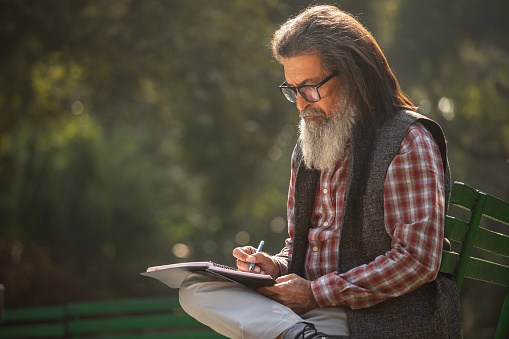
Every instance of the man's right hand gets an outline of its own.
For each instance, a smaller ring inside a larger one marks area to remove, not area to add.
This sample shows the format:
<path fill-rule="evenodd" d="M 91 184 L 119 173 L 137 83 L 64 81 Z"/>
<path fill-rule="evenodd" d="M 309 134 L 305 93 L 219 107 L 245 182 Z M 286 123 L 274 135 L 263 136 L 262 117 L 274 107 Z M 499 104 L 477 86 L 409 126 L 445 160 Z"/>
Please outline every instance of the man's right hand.
<path fill-rule="evenodd" d="M 232 254 L 237 260 L 236 264 L 240 271 L 249 271 L 249 267 L 251 263 L 256 263 L 251 272 L 258 273 L 262 273 L 267 274 L 271 276 L 275 279 L 280 276 L 280 270 L 276 260 L 266 253 L 264 252 L 257 252 L 256 248 L 249 246 L 242 247 L 238 247 L 234 249 Z"/>

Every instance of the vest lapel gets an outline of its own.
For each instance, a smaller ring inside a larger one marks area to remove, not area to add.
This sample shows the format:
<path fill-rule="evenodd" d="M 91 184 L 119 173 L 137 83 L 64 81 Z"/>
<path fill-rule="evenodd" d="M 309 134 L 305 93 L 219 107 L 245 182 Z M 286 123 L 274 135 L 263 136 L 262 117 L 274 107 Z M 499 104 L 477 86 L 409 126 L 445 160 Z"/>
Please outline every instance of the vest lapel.
<path fill-rule="evenodd" d="M 294 217 L 295 219 L 293 252 L 289 272 L 304 277 L 304 266 L 308 244 L 308 235 L 311 224 L 311 218 L 313 213 L 315 197 L 320 174 L 319 170 L 310 169 L 305 166 L 303 159 L 301 145 L 299 141 L 297 155 L 298 157 L 296 162 L 297 168 L 295 169 L 296 175 L 294 193 Z"/>

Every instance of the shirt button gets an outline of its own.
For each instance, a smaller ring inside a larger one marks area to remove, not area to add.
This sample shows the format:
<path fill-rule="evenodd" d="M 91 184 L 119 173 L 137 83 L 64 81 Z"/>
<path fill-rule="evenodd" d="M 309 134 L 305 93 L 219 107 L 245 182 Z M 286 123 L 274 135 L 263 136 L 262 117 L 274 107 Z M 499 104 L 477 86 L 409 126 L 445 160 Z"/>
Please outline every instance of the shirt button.
<path fill-rule="evenodd" d="M 327 189 L 323 189 L 323 194 L 327 194 L 328 190 Z"/>
<path fill-rule="evenodd" d="M 316 252 L 318 251 L 318 246 L 313 246 L 313 251 Z"/>
<path fill-rule="evenodd" d="M 329 224 L 328 222 L 324 222 L 323 224 L 326 228 Z"/>
<path fill-rule="evenodd" d="M 335 307 L 337 305 L 334 301 L 333 303 L 332 301 L 331 306 Z"/>

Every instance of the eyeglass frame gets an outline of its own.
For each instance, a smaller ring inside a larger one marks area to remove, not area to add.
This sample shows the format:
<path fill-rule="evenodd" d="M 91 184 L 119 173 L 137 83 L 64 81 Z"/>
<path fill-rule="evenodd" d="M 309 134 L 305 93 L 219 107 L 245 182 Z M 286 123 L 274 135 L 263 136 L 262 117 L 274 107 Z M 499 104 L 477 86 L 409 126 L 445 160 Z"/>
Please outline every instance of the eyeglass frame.
<path fill-rule="evenodd" d="M 327 77 L 316 85 L 304 85 L 295 87 L 293 86 L 287 86 L 286 81 L 282 83 L 279 87 L 280 90 L 283 95 L 288 101 L 292 103 L 296 103 L 297 101 L 297 92 L 307 101 L 312 103 L 317 102 L 321 100 L 321 96 L 318 90 L 319 86 L 320 87 L 339 74 L 339 71 L 335 71 Z M 305 94 L 306 93 L 301 92 L 301 88 L 305 88 L 303 87 L 309 87 L 313 88 L 318 95 L 318 100 L 314 101 L 310 101 Z M 290 89 L 295 93 L 295 101 L 290 100 L 288 97 L 283 91 L 285 88 Z"/>

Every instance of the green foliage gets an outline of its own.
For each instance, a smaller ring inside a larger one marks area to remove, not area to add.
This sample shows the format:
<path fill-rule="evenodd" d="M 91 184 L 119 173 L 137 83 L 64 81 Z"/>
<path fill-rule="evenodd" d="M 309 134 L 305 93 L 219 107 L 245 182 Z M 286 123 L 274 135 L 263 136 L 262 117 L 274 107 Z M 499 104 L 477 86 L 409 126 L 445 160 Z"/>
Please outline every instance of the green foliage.
<path fill-rule="evenodd" d="M 122 1 L 0 0 L 0 251 L 0 281 L 7 286 L 7 306 L 45 304 L 75 300 L 139 296 L 169 291 L 137 275 L 148 266 L 184 260 L 212 259 L 234 266 L 231 251 L 235 246 L 266 241 L 266 249 L 273 253 L 283 246 L 290 156 L 297 136 L 297 116 L 295 108 L 283 100 L 276 86 L 283 81 L 282 67 L 273 60 L 268 46 L 274 29 L 288 17 L 308 5 L 309 1 L 225 1 Z M 360 18 L 378 39 L 404 90 L 408 92 L 421 111 L 440 122 L 448 138 L 453 179 L 463 181 L 505 199 L 509 199 L 509 42 L 505 35 L 509 28 L 504 16 L 509 10 L 507 1 L 458 1 L 344 0 L 338 5 Z M 477 304 L 466 288 L 465 304 Z"/>
<path fill-rule="evenodd" d="M 502 33 L 509 29 L 505 15 L 509 10 L 509 4 L 505 1 L 424 1 L 402 2 L 398 7 L 400 21 L 392 40 L 400 43 L 387 53 L 389 59 L 394 65 L 399 79 L 423 112 L 440 122 L 449 140 L 451 168 L 455 180 L 463 181 L 506 199 L 509 195 L 507 176 L 509 164 L 509 142 L 507 131 L 509 127 L 509 43 Z"/>

